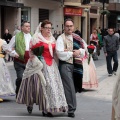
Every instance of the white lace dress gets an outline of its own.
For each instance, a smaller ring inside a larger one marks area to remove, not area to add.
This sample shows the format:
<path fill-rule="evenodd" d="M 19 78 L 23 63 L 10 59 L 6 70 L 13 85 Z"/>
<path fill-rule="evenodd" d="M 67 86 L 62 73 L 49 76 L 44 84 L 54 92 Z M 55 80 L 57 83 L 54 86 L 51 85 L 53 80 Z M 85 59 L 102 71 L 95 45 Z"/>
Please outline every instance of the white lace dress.
<path fill-rule="evenodd" d="M 2 46 L 8 43 L 6 43 L 6 42 L 0 39 L 0 97 L 11 95 L 15 95 L 15 93 L 12 83 L 11 79 L 10 74 L 7 67 L 3 57 L 5 56 L 3 56 L 1 50 L 2 52 Z"/>

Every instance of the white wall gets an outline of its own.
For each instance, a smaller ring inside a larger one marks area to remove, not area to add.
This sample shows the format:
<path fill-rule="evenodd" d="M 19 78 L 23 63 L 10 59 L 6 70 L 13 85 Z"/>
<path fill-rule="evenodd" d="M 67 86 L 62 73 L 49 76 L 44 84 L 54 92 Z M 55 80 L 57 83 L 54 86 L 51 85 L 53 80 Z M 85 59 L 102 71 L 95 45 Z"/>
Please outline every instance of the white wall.
<path fill-rule="evenodd" d="M 53 24 L 54 30 L 51 31 L 53 32 L 55 30 L 60 31 L 62 30 L 63 18 L 63 8 L 61 8 L 61 3 L 59 2 L 52 1 L 46 0 L 42 1 L 44 0 L 34 0 L 36 1 L 30 0 L 20 0 L 17 2 L 24 3 L 25 8 L 26 7 L 30 7 L 31 9 L 31 32 L 35 32 L 33 31 L 37 28 L 35 27 L 38 26 L 39 18 L 38 19 L 39 15 L 39 9 L 42 8 L 40 9 L 45 9 L 49 10 L 49 19 Z M 58 24 L 58 28 L 57 26 Z"/>
<path fill-rule="evenodd" d="M 63 8 L 59 8 L 55 10 L 50 10 L 49 15 L 50 20 L 53 24 L 53 28 L 55 28 L 51 31 L 54 32 L 52 31 L 57 30 L 57 32 L 62 31 L 62 25 L 64 21 L 63 14 Z"/>
<path fill-rule="evenodd" d="M 31 32 L 34 33 L 35 32 L 37 25 L 38 27 L 39 21 L 39 12 L 38 8 L 32 7 L 31 10 Z"/>

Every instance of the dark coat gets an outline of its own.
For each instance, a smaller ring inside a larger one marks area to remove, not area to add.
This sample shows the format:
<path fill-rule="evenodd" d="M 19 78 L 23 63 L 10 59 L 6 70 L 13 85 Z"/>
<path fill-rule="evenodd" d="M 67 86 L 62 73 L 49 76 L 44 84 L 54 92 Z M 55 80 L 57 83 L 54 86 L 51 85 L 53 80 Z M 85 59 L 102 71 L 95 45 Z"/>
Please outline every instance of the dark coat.
<path fill-rule="evenodd" d="M 7 45 L 10 41 L 12 37 L 12 36 L 9 32 L 8 34 L 4 34 L 3 37 L 3 38 L 7 43 Z"/>

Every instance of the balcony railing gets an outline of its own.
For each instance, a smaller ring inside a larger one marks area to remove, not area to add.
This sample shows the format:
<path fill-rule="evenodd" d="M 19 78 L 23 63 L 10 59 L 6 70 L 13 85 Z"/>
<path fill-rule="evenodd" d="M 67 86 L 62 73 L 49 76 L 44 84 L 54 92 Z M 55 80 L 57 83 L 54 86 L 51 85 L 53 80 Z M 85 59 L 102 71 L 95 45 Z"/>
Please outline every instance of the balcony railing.
<path fill-rule="evenodd" d="M 109 0 L 83 0 L 82 3 L 83 4 L 89 4 L 94 2 L 95 3 L 104 3 L 102 2 L 107 3 L 109 3 Z"/>

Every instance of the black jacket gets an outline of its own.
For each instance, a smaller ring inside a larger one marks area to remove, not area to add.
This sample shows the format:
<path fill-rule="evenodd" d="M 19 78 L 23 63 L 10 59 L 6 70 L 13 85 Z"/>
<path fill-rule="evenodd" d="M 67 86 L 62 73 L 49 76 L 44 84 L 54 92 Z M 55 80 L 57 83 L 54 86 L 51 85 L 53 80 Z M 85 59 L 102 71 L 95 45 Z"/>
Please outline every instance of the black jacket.
<path fill-rule="evenodd" d="M 113 52 L 118 50 L 119 48 L 119 41 L 118 37 L 113 34 L 114 35 L 110 35 L 104 36 L 103 42 L 104 46 L 103 47 L 104 53 L 109 52 Z"/>

